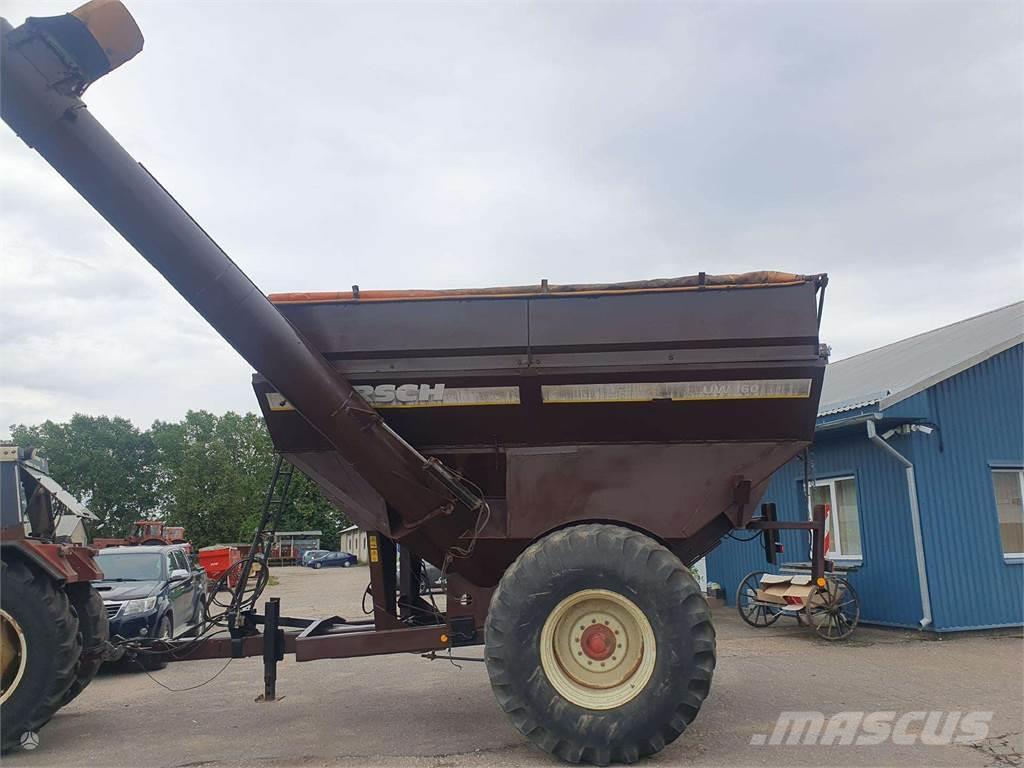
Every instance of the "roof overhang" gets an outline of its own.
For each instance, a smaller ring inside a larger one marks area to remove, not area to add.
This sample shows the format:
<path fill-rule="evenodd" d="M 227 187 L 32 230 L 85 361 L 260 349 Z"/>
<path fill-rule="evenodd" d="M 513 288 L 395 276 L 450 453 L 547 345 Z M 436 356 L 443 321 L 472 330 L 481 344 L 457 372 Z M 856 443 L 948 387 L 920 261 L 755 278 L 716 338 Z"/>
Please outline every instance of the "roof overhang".
<path fill-rule="evenodd" d="M 848 400 L 829 403 L 821 406 L 816 418 L 820 418 L 839 413 L 858 410 L 868 406 L 875 405 L 890 394 L 888 390 L 871 393 Z"/>
<path fill-rule="evenodd" d="M 879 408 L 883 411 L 888 408 L 985 361 L 1024 342 L 1024 334 L 1020 334 L 1012 338 L 1008 339 L 918 382 L 902 389 L 883 398 L 879 402 Z"/>

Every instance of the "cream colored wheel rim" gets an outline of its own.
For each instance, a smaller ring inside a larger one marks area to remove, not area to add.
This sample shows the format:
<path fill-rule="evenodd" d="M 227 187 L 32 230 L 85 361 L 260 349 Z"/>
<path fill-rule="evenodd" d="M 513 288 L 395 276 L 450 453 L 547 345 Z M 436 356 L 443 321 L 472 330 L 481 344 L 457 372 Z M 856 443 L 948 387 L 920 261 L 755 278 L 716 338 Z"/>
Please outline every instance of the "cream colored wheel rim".
<path fill-rule="evenodd" d="M 18 622 L 7 612 L 0 608 L 0 704 L 4 703 L 11 696 L 18 686 L 24 674 L 27 661 L 27 642 Z"/>
<path fill-rule="evenodd" d="M 635 603 L 617 592 L 601 589 L 588 589 L 577 592 L 561 601 L 548 616 L 541 631 L 540 644 L 541 665 L 549 682 L 563 698 L 580 707 L 596 710 L 608 710 L 624 705 L 638 695 L 650 681 L 656 661 L 656 640 L 649 621 Z"/>

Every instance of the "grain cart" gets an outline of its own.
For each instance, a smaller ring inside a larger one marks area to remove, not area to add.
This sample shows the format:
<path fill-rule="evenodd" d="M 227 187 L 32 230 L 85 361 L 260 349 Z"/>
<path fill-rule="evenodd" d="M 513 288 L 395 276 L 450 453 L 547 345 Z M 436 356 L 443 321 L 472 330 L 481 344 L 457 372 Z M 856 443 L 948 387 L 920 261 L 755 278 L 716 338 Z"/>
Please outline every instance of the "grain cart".
<path fill-rule="evenodd" d="M 587 285 L 537 285 L 454 291 L 353 291 L 265 296 L 151 175 L 106 132 L 81 100 L 87 86 L 142 50 L 142 35 L 120 2 L 92 2 L 70 15 L 3 27 L 3 119 L 117 229 L 257 371 L 252 384 L 279 457 L 259 529 L 236 582 L 199 639 L 135 644 L 129 652 L 163 654 L 174 660 L 263 656 L 266 701 L 276 697 L 276 662 L 288 652 L 299 661 L 410 652 L 432 655 L 480 643 L 497 701 L 517 728 L 539 747 L 571 762 L 632 762 L 672 742 L 695 717 L 711 685 L 716 643 L 707 604 L 688 568 L 734 528 L 799 526 L 814 531 L 816 576 L 823 567 L 819 520 L 780 524 L 754 514 L 772 472 L 805 449 L 812 437 L 825 360 L 817 339 L 826 277 L 772 272 Z M 273 598 L 257 611 L 257 599 L 267 579 L 266 556 L 294 467 L 306 474 L 368 535 L 370 619 L 290 618 Z M 420 594 L 424 560 L 447 576 L 444 609 Z"/>
<path fill-rule="evenodd" d="M 49 720 L 59 708 L 73 699 L 89 684 L 101 664 L 108 637 L 108 623 L 102 599 L 89 582 L 102 576 L 90 548 L 57 540 L 57 522 L 65 513 L 96 519 L 50 476 L 46 460 L 33 448 L 2 444 L 0 450 L 0 660 L 0 752 L 17 746 L 23 734 L 34 732 Z"/>

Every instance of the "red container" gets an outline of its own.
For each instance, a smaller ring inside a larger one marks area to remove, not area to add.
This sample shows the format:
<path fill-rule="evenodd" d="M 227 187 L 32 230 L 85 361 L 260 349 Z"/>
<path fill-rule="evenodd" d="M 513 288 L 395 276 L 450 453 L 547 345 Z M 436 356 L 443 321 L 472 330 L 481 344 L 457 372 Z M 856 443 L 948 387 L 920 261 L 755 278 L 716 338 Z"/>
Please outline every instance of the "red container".
<path fill-rule="evenodd" d="M 241 560 L 239 549 L 234 546 L 214 545 L 199 549 L 198 555 L 199 564 L 206 572 L 212 585 L 233 565 Z M 228 586 L 235 588 L 238 577 L 238 569 L 234 569 L 228 576 Z"/>

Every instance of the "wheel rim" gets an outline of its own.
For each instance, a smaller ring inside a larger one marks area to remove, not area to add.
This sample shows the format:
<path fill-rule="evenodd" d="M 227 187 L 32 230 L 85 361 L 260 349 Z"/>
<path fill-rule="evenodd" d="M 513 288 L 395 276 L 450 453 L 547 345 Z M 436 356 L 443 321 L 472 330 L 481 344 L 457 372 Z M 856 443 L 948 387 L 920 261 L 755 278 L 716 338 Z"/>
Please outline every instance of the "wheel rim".
<path fill-rule="evenodd" d="M 619 593 L 602 589 L 586 589 L 565 598 L 550 613 L 543 626 L 540 639 L 541 665 L 548 680 L 560 695 L 577 706 L 597 710 L 613 709 L 630 701 L 642 691 L 652 676 L 656 659 L 656 640 L 649 621 L 636 604 Z"/>
<path fill-rule="evenodd" d="M 766 627 L 774 623 L 778 618 L 781 612 L 781 608 L 770 607 L 757 602 L 757 591 L 760 586 L 760 577 L 766 572 L 754 572 L 747 575 L 737 590 L 736 605 L 742 619 L 751 626 L 758 627 Z"/>
<path fill-rule="evenodd" d="M 19 623 L 8 613 L 0 608 L 0 704 L 4 703 L 11 696 L 18 686 L 23 676 L 27 662 L 27 641 Z"/>
<path fill-rule="evenodd" d="M 856 627 L 859 620 L 859 602 L 856 592 L 849 583 L 841 579 L 830 580 L 820 593 L 817 600 L 812 603 L 808 610 L 810 622 L 819 636 L 827 640 L 838 640 L 847 638 Z"/>

